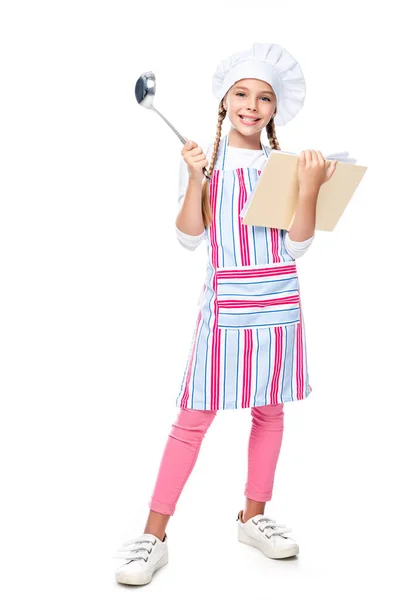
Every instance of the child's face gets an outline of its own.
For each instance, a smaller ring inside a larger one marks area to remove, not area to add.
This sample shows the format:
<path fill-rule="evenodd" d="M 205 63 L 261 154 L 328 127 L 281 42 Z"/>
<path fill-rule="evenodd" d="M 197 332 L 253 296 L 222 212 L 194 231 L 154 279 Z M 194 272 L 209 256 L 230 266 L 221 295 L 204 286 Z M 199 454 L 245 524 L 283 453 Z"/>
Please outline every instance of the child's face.
<path fill-rule="evenodd" d="M 266 82 L 256 79 L 242 79 L 234 84 L 228 91 L 224 99 L 224 107 L 227 111 L 228 117 L 235 129 L 245 136 L 253 135 L 263 129 L 268 123 L 275 112 L 276 108 L 276 98 L 272 87 Z"/>

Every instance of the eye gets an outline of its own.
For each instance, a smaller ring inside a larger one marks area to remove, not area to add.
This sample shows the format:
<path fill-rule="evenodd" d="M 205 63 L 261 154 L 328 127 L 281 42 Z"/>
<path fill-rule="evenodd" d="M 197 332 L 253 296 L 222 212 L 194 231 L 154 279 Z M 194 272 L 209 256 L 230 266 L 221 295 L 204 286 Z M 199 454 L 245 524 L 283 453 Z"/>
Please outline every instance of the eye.
<path fill-rule="evenodd" d="M 264 97 L 261 99 L 266 100 L 268 100 L 270 103 L 271 99 L 268 97 Z"/>
<path fill-rule="evenodd" d="M 238 96 L 242 96 L 246 95 L 242 92 L 239 92 L 235 94 Z"/>

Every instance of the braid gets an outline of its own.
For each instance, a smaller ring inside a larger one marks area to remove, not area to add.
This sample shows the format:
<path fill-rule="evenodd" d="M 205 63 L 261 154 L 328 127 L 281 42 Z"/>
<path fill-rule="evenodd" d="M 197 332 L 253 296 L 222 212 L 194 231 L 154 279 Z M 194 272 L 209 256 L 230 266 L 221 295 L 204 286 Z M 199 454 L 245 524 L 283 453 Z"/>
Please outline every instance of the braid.
<path fill-rule="evenodd" d="M 281 150 L 278 140 L 276 136 L 275 125 L 273 117 L 269 122 L 266 127 L 268 138 L 271 148 L 277 150 Z"/>
<path fill-rule="evenodd" d="M 209 188 L 218 153 L 219 146 L 221 138 L 222 124 L 226 115 L 226 111 L 223 106 L 223 100 L 221 100 L 218 110 L 218 119 L 217 128 L 213 151 L 211 159 L 207 172 L 209 179 L 205 179 L 202 188 L 202 213 L 204 225 L 205 227 L 209 227 L 213 219 L 210 202 Z"/>

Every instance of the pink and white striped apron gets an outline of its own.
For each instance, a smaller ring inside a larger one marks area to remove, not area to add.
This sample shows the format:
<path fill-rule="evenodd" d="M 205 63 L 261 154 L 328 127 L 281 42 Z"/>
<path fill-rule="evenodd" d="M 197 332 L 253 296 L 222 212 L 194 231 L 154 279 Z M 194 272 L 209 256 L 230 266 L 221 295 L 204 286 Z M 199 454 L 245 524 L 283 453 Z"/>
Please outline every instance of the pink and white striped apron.
<path fill-rule="evenodd" d="M 311 391 L 308 375 L 304 323 L 302 315 L 296 264 L 284 247 L 284 230 L 243 225 L 240 213 L 261 172 L 254 168 L 224 169 L 228 136 L 221 141 L 217 160 L 210 184 L 210 201 L 214 220 L 206 232 L 209 259 L 199 314 L 180 391 L 176 403 L 178 407 L 205 410 L 217 410 L 246 408 L 305 399 Z M 264 152 L 268 157 L 268 150 L 263 146 Z"/>

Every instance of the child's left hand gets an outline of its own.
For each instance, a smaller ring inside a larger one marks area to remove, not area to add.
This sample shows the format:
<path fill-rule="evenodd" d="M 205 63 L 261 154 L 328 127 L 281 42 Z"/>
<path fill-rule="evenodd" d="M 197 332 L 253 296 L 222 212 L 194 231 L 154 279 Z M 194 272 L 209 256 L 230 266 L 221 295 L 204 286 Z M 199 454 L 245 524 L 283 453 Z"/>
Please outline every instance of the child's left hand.
<path fill-rule="evenodd" d="M 309 191 L 319 191 L 319 188 L 326 182 L 330 180 L 336 169 L 337 160 L 331 161 L 326 161 L 320 151 L 311 150 L 301 151 L 299 156 L 298 169 L 298 183 L 299 189 L 305 189 Z"/>

